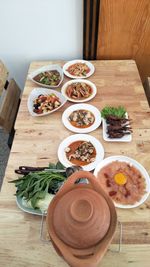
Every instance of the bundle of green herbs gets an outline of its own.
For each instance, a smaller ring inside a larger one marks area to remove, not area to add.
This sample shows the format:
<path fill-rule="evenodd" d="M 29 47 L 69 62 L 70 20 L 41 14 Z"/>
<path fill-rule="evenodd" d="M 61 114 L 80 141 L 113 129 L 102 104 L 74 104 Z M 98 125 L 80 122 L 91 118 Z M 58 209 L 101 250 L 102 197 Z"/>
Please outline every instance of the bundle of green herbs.
<path fill-rule="evenodd" d="M 24 205 L 35 209 L 39 209 L 42 211 L 47 210 L 50 201 L 52 197 L 51 193 L 52 194 L 55 194 L 59 189 L 66 179 L 67 178 L 66 173 L 64 169 L 64 167 L 59 161 L 56 165 L 51 163 L 49 165 L 46 170 L 30 172 L 27 174 L 15 180 L 11 181 L 10 182 L 10 183 L 14 183 L 17 189 L 16 192 L 16 196 L 22 198 L 23 200 Z M 59 170 L 64 170 L 64 172 L 60 173 Z"/>

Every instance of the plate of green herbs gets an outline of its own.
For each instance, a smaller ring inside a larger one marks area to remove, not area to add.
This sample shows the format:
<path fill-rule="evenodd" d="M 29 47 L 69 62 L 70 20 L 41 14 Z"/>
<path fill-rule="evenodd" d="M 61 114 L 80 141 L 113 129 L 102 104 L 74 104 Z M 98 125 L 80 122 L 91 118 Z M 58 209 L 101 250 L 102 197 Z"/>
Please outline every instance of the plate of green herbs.
<path fill-rule="evenodd" d="M 63 184 L 67 177 L 66 174 L 64 166 L 59 162 L 56 164 L 49 164 L 49 166 L 45 169 L 41 171 L 32 171 L 10 182 L 11 183 L 15 184 L 16 188 L 16 201 L 19 208 L 24 211 L 35 215 L 41 215 L 46 212 L 49 205 L 49 204 L 54 196 Z"/>

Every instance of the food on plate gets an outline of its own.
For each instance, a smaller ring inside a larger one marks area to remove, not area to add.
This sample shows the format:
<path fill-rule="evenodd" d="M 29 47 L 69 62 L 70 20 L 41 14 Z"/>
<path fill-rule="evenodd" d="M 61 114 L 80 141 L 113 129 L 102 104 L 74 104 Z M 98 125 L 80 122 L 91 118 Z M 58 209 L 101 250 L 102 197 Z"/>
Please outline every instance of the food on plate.
<path fill-rule="evenodd" d="M 34 80 L 39 83 L 51 86 L 57 86 L 60 82 L 61 78 L 60 73 L 56 70 L 48 70 L 50 71 L 46 71 L 42 72 L 34 77 L 33 80 Z"/>
<path fill-rule="evenodd" d="M 58 98 L 55 94 L 45 95 L 42 94 L 40 95 L 34 100 L 33 105 L 33 112 L 37 113 L 38 114 L 46 113 L 53 110 L 57 108 L 61 105 L 61 100 L 60 102 L 59 96 Z"/>
<path fill-rule="evenodd" d="M 90 68 L 84 63 L 82 63 L 78 62 L 78 63 L 73 64 L 70 66 L 69 66 L 67 70 L 71 75 L 79 77 L 85 76 L 90 72 Z"/>
<path fill-rule="evenodd" d="M 127 135 L 131 134 L 132 130 L 132 129 L 130 126 L 130 119 L 126 118 L 126 111 L 123 106 L 122 108 L 121 106 L 117 108 L 113 107 L 106 106 L 101 112 L 102 117 L 106 120 L 107 126 L 107 130 L 108 138 L 121 138 L 125 135 Z"/>
<path fill-rule="evenodd" d="M 139 201 L 145 193 L 146 187 L 145 180 L 140 171 L 137 169 L 131 164 L 126 162 L 115 161 L 105 166 L 99 171 L 97 176 L 99 180 L 102 187 L 113 200 L 118 203 L 126 205 L 132 205 Z"/>
<path fill-rule="evenodd" d="M 70 114 L 69 119 L 70 123 L 75 127 L 80 128 L 85 128 L 89 127 L 94 123 L 95 119 L 95 118 L 92 112 L 91 112 L 87 110 L 76 110 L 74 111 Z"/>
<path fill-rule="evenodd" d="M 32 167 L 28 167 L 28 169 L 32 171 L 26 173 L 24 176 L 20 177 L 16 180 L 10 181 L 10 183 L 14 183 L 17 189 L 16 192 L 16 196 L 21 197 L 24 205 L 30 208 L 37 209 L 39 209 L 44 212 L 48 207 L 50 201 L 52 197 L 51 194 L 55 194 L 59 189 L 67 178 L 66 173 L 65 171 L 60 173 L 60 169 L 64 171 L 64 167 L 59 161 L 56 165 L 50 163 L 46 170 L 38 171 L 35 170 L 37 169 Z M 23 168 L 27 170 L 27 166 L 26 168 Z M 54 169 L 54 171 L 51 170 Z"/>
<path fill-rule="evenodd" d="M 76 100 L 82 100 L 91 96 L 93 91 L 91 87 L 91 86 L 84 82 L 73 82 L 72 84 L 68 85 L 68 87 L 66 89 L 66 93 L 68 97 Z"/>
<path fill-rule="evenodd" d="M 76 165 L 83 166 L 91 163 L 95 161 L 96 155 L 96 150 L 92 143 L 87 141 L 80 141 L 80 140 L 72 143 L 67 147 L 66 147 L 65 151 L 67 159 L 72 163 Z"/>

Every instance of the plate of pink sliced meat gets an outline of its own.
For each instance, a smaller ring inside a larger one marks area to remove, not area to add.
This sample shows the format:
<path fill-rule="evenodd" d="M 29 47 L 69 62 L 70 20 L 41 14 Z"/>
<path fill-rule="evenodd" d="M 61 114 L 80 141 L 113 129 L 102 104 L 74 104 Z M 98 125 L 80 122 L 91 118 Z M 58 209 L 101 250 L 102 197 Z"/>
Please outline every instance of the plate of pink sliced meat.
<path fill-rule="evenodd" d="M 125 156 L 113 156 L 105 159 L 98 164 L 94 172 L 95 177 L 96 176 L 105 192 L 111 197 L 114 202 L 116 207 L 121 208 L 134 208 L 140 205 L 146 201 L 150 193 L 150 179 L 149 175 L 144 167 L 140 163 L 133 159 Z"/>

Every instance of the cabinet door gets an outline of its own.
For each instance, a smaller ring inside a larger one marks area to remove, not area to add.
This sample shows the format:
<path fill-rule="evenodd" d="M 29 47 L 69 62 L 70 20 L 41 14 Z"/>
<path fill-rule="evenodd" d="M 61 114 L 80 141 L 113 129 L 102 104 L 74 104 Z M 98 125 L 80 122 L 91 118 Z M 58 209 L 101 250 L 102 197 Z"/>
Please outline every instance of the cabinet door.
<path fill-rule="evenodd" d="M 97 48 L 96 59 L 134 59 L 136 62 L 139 69 L 142 80 L 144 81 L 146 77 L 150 76 L 150 0 L 101 0 L 99 10 L 99 22 L 98 29 Z"/>

